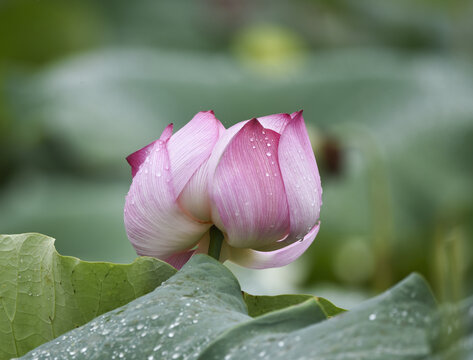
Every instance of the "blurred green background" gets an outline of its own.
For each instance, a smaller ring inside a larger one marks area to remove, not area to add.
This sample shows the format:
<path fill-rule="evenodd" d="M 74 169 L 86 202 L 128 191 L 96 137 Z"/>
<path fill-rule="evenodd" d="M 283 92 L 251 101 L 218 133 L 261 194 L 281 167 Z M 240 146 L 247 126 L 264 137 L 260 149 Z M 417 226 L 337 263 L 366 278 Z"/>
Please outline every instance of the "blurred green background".
<path fill-rule="evenodd" d="M 301 291 L 327 296 L 345 307 L 390 286 L 414 270 L 427 277 L 440 300 L 453 300 L 473 293 L 473 1 L 458 0 L 332 0 L 261 1 L 241 0 L 162 1 L 88 0 L 2 0 L 0 8 L 0 233 L 40 232 L 55 237 L 59 252 L 84 259 L 129 262 L 136 256 L 127 239 L 123 224 L 123 204 L 132 177 L 124 157 L 158 137 L 166 124 L 173 122 L 178 129 L 200 110 L 213 109 L 225 126 L 256 116 L 280 112 L 292 112 L 303 108 L 318 162 L 324 191 L 320 233 L 315 243 L 301 259 L 286 268 L 256 272 L 232 266 L 246 290 L 258 293 Z"/>

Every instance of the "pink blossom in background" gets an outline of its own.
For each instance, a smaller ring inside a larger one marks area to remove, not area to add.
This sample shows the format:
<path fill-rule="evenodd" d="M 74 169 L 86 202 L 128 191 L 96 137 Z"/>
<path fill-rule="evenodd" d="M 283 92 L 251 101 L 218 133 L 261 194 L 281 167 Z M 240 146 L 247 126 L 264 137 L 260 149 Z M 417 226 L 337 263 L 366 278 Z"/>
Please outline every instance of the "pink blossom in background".
<path fill-rule="evenodd" d="M 194 253 L 207 253 L 209 241 L 208 229 L 215 224 L 225 235 L 220 261 L 229 260 L 249 268 L 266 268 L 283 266 L 295 260 L 310 246 L 318 233 L 322 190 L 318 170 L 301 111 L 291 114 L 276 114 L 241 122 L 226 130 L 212 111 L 200 112 L 180 130 L 172 136 L 172 124 L 168 125 L 159 139 L 126 158 L 132 167 L 133 180 L 126 199 L 124 218 L 128 237 L 139 255 L 152 256 L 166 261 L 179 269 Z"/>

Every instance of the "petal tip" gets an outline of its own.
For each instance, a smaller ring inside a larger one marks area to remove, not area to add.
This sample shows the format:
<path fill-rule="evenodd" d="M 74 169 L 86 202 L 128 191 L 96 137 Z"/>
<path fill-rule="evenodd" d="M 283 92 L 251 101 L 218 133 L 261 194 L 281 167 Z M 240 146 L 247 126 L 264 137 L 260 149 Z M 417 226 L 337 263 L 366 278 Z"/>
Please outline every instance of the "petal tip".
<path fill-rule="evenodd" d="M 303 113 L 303 109 L 301 109 L 291 114 L 291 118 L 293 119 L 301 117 Z"/>
<path fill-rule="evenodd" d="M 173 131 L 173 123 L 169 123 L 163 131 L 161 135 L 159 140 L 165 141 L 169 140 L 172 135 Z"/>

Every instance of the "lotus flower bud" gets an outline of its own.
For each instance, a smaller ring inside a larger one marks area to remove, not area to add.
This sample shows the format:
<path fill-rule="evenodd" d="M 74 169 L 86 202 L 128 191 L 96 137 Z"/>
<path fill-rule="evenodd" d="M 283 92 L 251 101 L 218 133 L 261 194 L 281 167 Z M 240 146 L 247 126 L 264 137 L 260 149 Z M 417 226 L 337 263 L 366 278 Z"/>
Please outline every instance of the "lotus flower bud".
<path fill-rule="evenodd" d="M 127 158 L 132 168 L 133 181 L 126 199 L 124 217 L 127 234 L 138 254 L 157 257 L 179 268 L 195 253 L 207 252 L 209 244 L 209 228 L 215 224 L 225 235 L 220 261 L 230 260 L 243 266 L 254 268 L 266 268 L 283 266 L 295 260 L 310 246 L 318 233 L 322 191 L 318 170 L 301 111 L 291 114 L 277 114 L 241 122 L 226 130 L 211 111 L 199 113 L 179 131 L 172 136 L 172 124 L 166 128 L 160 138 Z"/>

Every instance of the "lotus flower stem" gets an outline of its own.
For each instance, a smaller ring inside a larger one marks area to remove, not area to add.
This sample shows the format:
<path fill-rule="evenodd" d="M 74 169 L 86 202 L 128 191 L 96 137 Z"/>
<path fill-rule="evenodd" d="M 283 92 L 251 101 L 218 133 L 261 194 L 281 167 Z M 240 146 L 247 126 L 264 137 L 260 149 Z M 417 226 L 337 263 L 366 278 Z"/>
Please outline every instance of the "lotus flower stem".
<path fill-rule="evenodd" d="M 216 259 L 217 261 L 220 257 L 220 253 L 224 236 L 222 232 L 215 226 L 212 226 L 209 231 L 210 239 L 208 251 L 208 255 Z"/>

